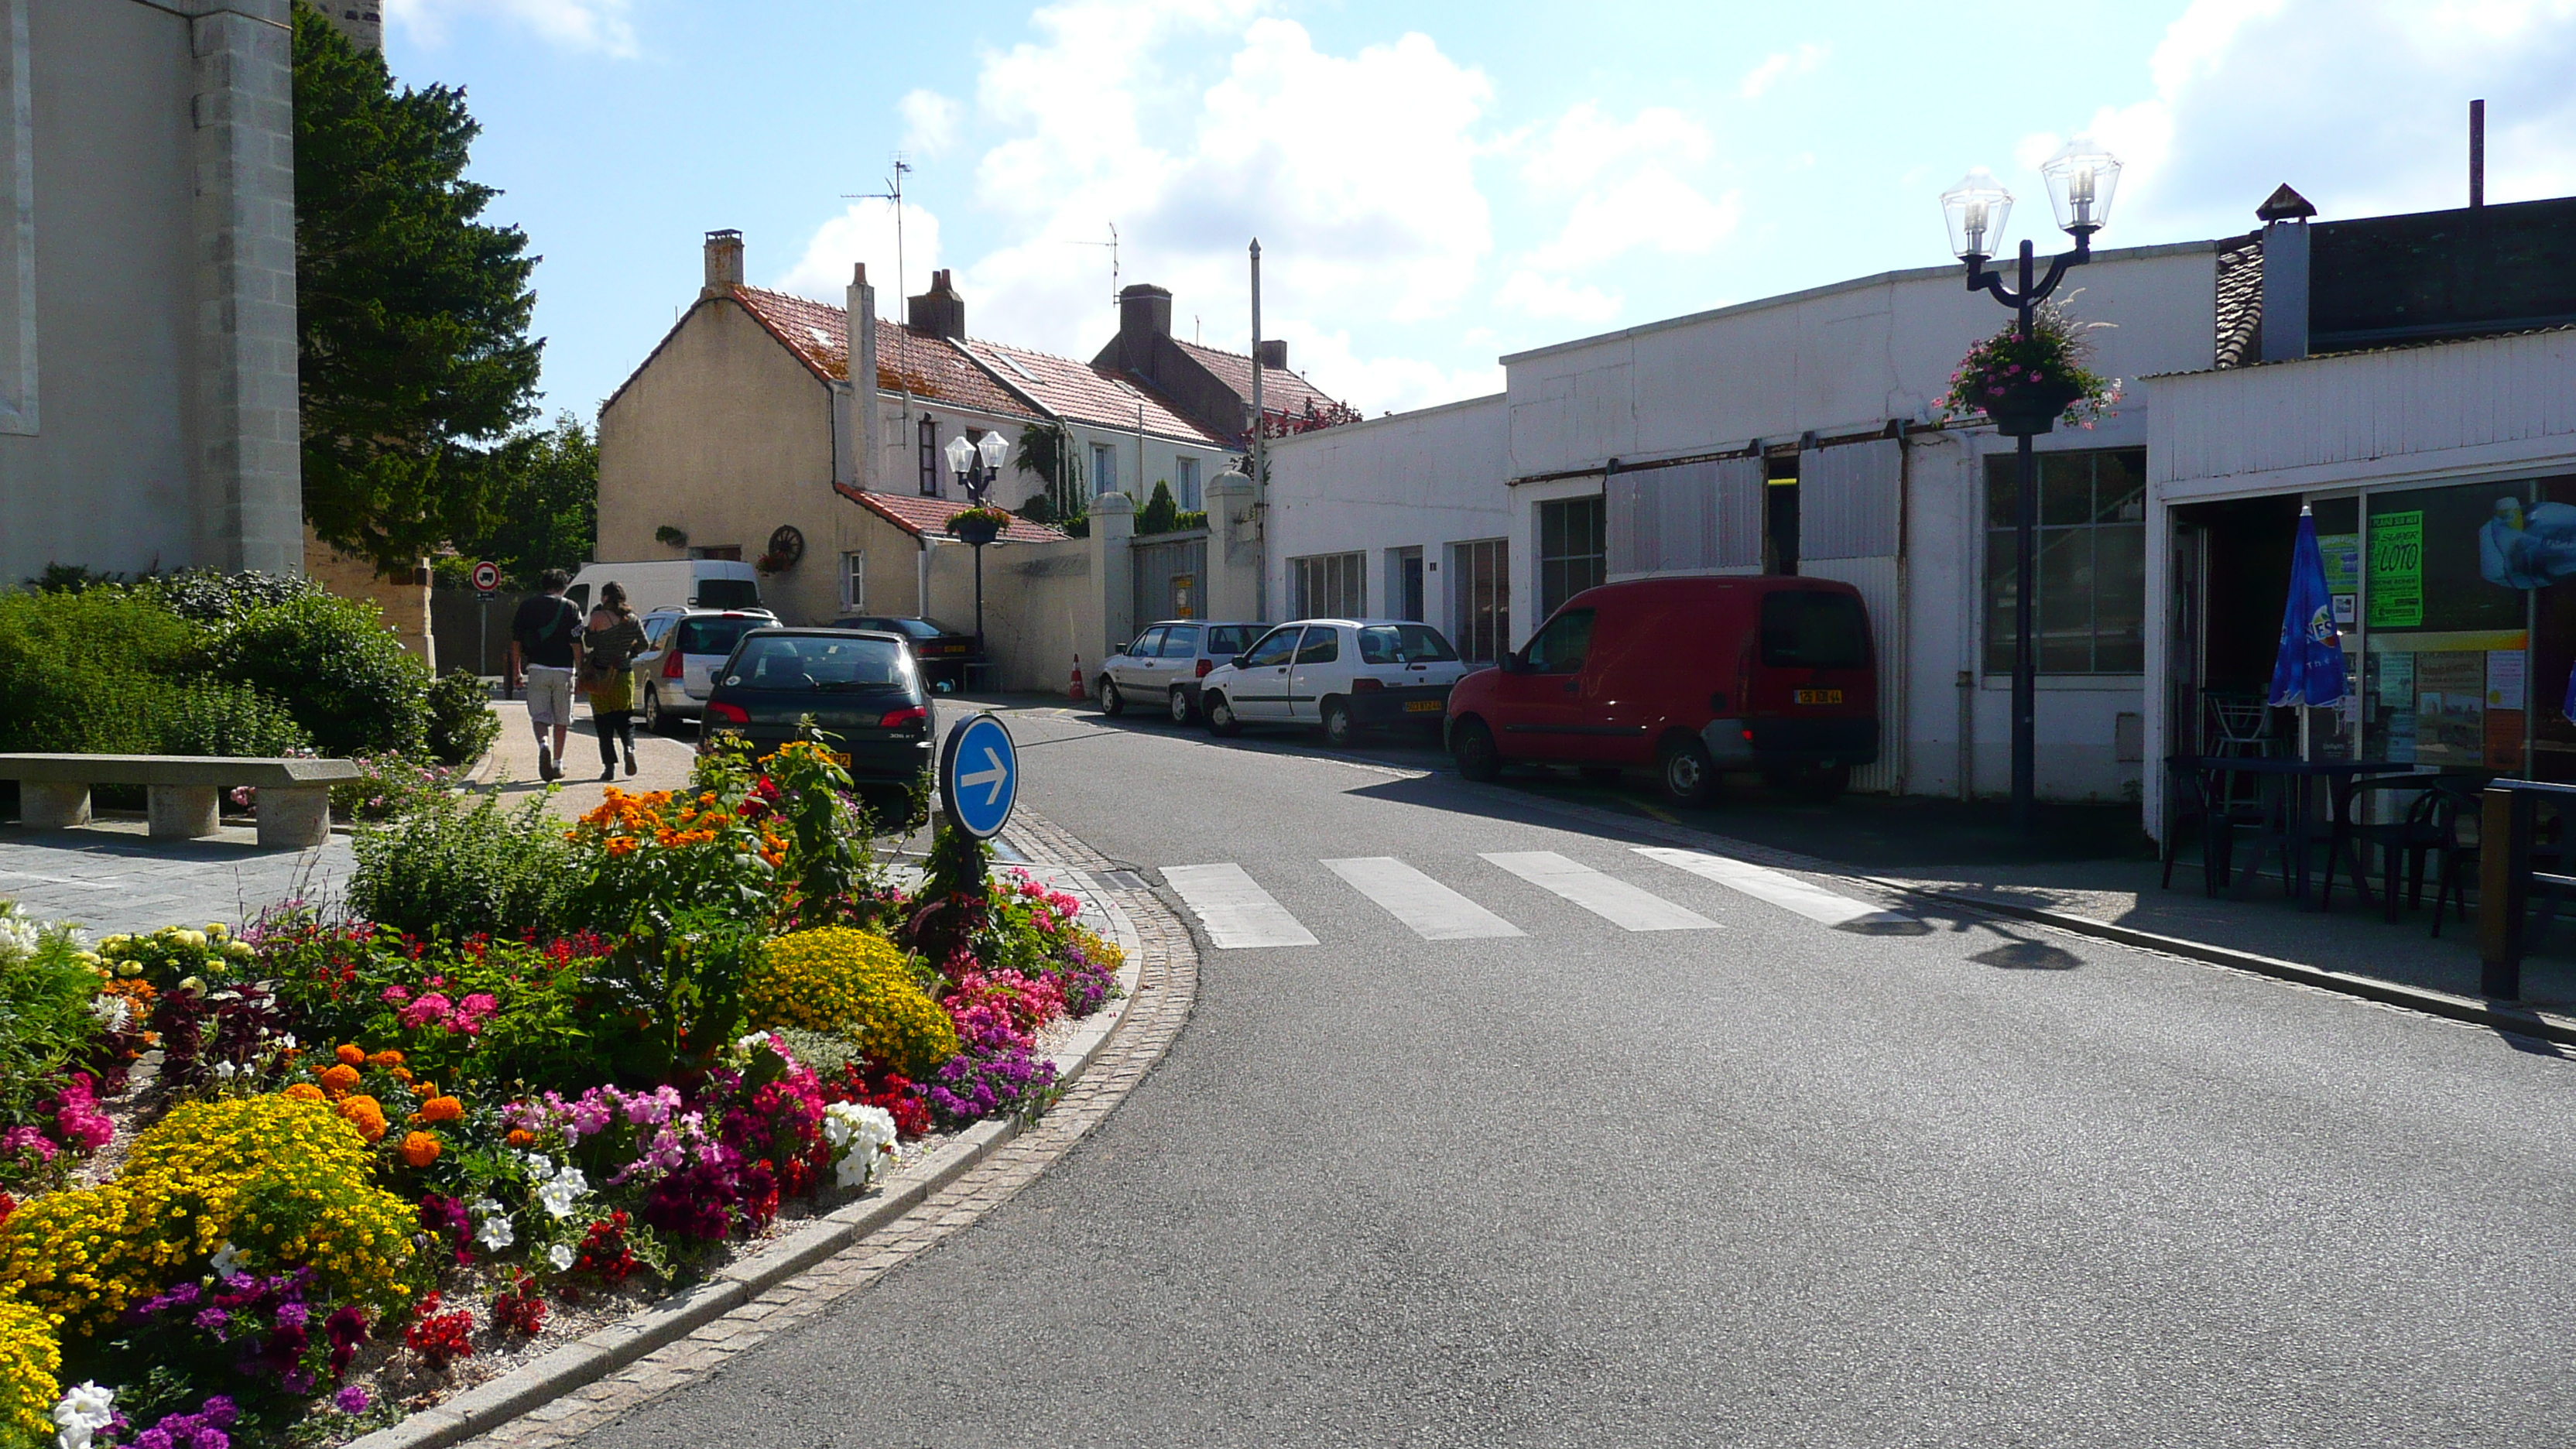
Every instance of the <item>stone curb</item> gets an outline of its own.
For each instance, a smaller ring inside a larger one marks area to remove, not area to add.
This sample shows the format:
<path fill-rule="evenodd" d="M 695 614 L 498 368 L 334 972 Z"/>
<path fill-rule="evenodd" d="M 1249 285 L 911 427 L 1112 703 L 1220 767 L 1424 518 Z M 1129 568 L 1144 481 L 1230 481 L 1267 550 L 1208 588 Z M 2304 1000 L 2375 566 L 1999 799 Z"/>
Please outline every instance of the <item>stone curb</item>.
<path fill-rule="evenodd" d="M 2238 949 L 2153 933 L 2071 913 L 1941 890 L 1899 880 L 1854 873 L 1823 860 L 1682 825 L 1626 815 L 1600 807 L 1478 786 L 1537 809 L 1687 846 L 1711 847 L 1752 863 L 1830 877 L 1907 897 L 2019 919 L 2136 948 L 2251 973 L 2449 1020 L 2549 1042 L 2576 1045 L 2576 1022 L 2517 1006 L 2319 968 Z"/>
<path fill-rule="evenodd" d="M 979 1123 L 896 1175 L 882 1196 L 855 1200 L 724 1268 L 714 1277 L 388 1427 L 351 1441 L 342 1449 L 442 1449 L 472 1439 L 669 1345 L 906 1215 L 1024 1131 L 1025 1123 L 1008 1119 Z M 1136 999 L 1142 963 L 1142 937 L 1124 911 L 1103 892 L 1083 890 L 1086 903 L 1098 906 L 1127 958 L 1118 976 L 1122 994 L 1110 1010 L 1098 1013 L 1048 1058 L 1057 1066 L 1059 1084 L 1071 1084 L 1094 1062 Z"/>

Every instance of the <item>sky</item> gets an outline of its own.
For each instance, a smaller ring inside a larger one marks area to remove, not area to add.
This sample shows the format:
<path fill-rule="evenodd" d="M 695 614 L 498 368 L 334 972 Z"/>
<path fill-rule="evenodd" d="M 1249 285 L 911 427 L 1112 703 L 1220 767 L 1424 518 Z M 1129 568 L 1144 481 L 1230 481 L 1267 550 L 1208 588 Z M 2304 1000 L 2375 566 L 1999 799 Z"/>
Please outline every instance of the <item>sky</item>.
<path fill-rule="evenodd" d="M 1170 288 L 1176 334 L 1242 352 L 1251 334 L 1247 243 L 1261 242 L 1263 326 L 1311 381 L 1373 416 L 1501 390 L 1506 353 L 1858 276 L 1949 262 L 1937 196 L 1973 166 L 1988 166 L 2019 198 L 2007 239 L 2059 246 L 2036 167 L 2070 135 L 2089 132 L 2125 161 L 2104 247 L 2241 235 L 2264 197 L 2286 180 L 2330 219 L 2465 205 L 2467 101 L 2486 99 L 2491 203 L 2576 192 L 2576 0 L 2139 0 L 1978 9 L 1889 3 L 1336 3 L 1332 0 L 1081 0 L 897 5 L 848 0 L 387 0 L 387 56 L 400 84 L 462 86 L 482 128 L 471 173 L 503 192 L 485 215 L 532 238 L 547 410 L 590 418 L 697 295 L 704 231 L 739 228 L 750 281 L 840 303 L 853 260 L 866 262 L 882 315 L 898 316 L 895 208 L 881 194 L 904 157 L 901 269 L 911 293 L 953 268 L 971 333 L 1087 359 L 1115 332 L 1111 231 L 1119 281 Z"/>

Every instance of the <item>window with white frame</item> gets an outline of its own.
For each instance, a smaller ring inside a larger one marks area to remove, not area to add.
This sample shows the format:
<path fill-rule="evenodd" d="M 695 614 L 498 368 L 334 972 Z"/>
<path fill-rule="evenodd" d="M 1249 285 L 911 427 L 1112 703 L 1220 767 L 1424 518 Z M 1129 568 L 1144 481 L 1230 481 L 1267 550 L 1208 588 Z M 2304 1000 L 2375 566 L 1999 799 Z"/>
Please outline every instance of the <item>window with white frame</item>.
<path fill-rule="evenodd" d="M 1178 508 L 1185 513 L 1202 510 L 1201 492 L 1200 459 L 1184 455 L 1175 459 L 1175 478 Z"/>
<path fill-rule="evenodd" d="M 1351 552 L 1290 559 L 1292 609 L 1299 618 L 1366 618 L 1365 554 Z"/>
<path fill-rule="evenodd" d="M 1093 476 L 1093 492 L 1096 497 L 1119 491 L 1118 468 L 1118 451 L 1115 445 L 1095 442 L 1089 446 Z"/>
<path fill-rule="evenodd" d="M 2038 563 L 2034 629 L 2038 672 L 2051 675 L 2136 674 L 2144 670 L 2146 507 L 2144 450 L 2045 451 L 2036 457 L 2039 487 Z M 2015 656 L 2018 491 L 2017 462 L 2011 454 L 1987 457 L 1985 667 L 1989 674 L 2010 674 Z"/>
<path fill-rule="evenodd" d="M 841 606 L 854 612 L 865 608 L 866 555 L 861 552 L 847 552 L 842 555 L 841 588 Z"/>

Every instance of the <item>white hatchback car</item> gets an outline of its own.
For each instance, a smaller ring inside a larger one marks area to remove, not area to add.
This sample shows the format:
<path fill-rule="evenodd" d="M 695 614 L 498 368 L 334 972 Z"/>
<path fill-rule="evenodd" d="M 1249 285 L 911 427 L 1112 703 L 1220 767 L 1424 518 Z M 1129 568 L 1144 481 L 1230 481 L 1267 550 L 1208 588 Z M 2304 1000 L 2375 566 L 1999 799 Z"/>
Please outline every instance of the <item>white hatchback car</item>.
<path fill-rule="evenodd" d="M 1318 619 L 1288 622 L 1269 630 L 1233 661 L 1216 666 L 1201 682 L 1199 707 L 1211 732 L 1233 735 L 1249 724 L 1288 724 L 1322 729 L 1330 744 L 1346 745 L 1359 730 L 1413 723 L 1437 729 L 1444 717 L 1448 691 L 1468 670 L 1437 628 L 1416 621 Z"/>

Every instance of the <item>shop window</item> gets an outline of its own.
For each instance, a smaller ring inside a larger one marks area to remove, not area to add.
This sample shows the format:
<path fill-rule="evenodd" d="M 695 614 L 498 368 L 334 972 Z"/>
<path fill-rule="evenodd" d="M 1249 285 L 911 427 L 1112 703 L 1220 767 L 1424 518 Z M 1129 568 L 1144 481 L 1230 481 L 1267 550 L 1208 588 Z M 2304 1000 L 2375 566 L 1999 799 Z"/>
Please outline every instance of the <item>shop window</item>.
<path fill-rule="evenodd" d="M 2143 449 L 2039 453 L 2037 460 L 2040 500 L 2035 632 L 2038 672 L 2053 675 L 2136 675 L 2144 670 L 2145 516 L 2145 462 Z M 2009 676 L 2014 669 L 2017 586 L 2018 461 L 2010 454 L 1987 457 L 1985 672 Z"/>
<path fill-rule="evenodd" d="M 1345 618 L 1365 618 L 1365 554 L 1355 552 L 1290 559 L 1293 613 L 1300 618 L 1334 617 Z"/>
<path fill-rule="evenodd" d="M 1598 495 L 1544 502 L 1536 504 L 1536 530 L 1538 549 L 1539 614 L 1544 618 L 1581 591 L 1601 584 L 1606 578 L 1606 536 L 1604 499 Z"/>
<path fill-rule="evenodd" d="M 1511 638 L 1508 541 L 1498 539 L 1451 545 L 1449 568 L 1453 591 L 1452 634 L 1462 660 L 1492 664 Z"/>

